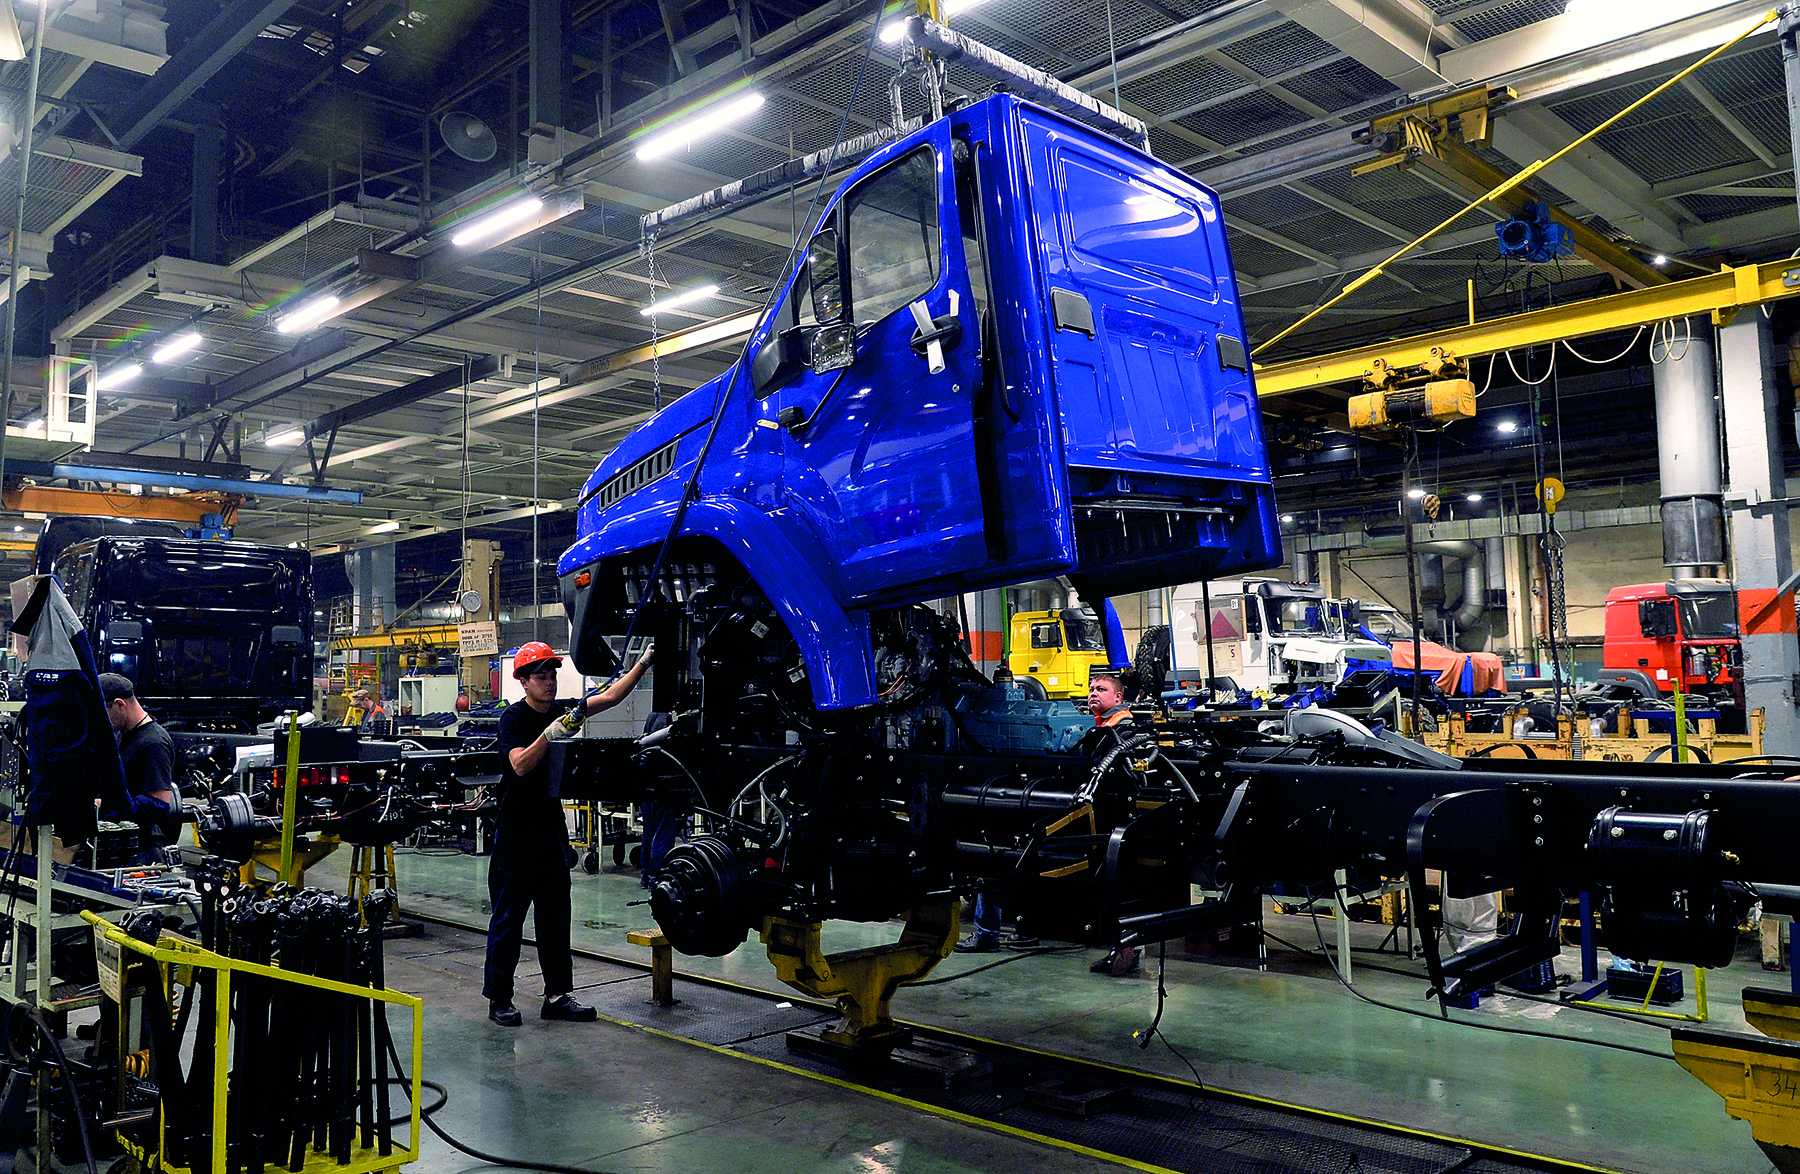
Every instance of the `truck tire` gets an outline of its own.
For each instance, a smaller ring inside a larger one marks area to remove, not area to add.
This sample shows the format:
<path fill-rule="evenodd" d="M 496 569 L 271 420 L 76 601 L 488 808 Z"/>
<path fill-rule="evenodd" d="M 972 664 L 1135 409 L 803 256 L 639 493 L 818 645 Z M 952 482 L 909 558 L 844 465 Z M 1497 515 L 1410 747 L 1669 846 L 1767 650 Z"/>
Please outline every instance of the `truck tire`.
<path fill-rule="evenodd" d="M 1167 624 L 1145 629 L 1136 648 L 1133 667 L 1139 686 L 1147 698 L 1158 698 L 1165 688 L 1172 641 L 1171 629 Z"/>
<path fill-rule="evenodd" d="M 1047 691 L 1042 683 L 1035 678 L 1028 675 L 1014 678 L 1015 682 L 1028 699 L 1035 701 L 1048 701 Z"/>

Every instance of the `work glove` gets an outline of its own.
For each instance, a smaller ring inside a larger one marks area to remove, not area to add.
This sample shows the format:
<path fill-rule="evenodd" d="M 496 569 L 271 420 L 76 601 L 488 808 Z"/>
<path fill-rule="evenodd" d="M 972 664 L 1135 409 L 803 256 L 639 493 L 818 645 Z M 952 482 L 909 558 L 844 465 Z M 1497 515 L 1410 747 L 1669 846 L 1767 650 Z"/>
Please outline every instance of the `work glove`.
<path fill-rule="evenodd" d="M 578 704 L 554 720 L 547 729 L 545 735 L 548 741 L 555 742 L 571 739 L 579 735 L 585 721 L 585 704 Z"/>

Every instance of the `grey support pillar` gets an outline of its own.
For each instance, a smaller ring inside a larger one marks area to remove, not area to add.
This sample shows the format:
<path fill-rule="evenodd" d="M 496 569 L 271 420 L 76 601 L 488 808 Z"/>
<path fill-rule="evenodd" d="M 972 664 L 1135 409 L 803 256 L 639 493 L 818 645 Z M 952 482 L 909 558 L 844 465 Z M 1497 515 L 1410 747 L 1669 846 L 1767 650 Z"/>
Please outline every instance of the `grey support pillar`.
<path fill-rule="evenodd" d="M 204 120 L 193 127 L 191 236 L 190 255 L 193 260 L 216 265 L 221 259 L 219 236 L 219 212 L 224 134 L 223 128 Z"/>
<path fill-rule="evenodd" d="M 533 129 L 546 131 L 564 128 L 568 125 L 567 94 L 568 71 L 565 44 L 568 22 L 568 0 L 529 0 L 529 29 L 528 33 L 530 121 Z"/>
<path fill-rule="evenodd" d="M 1781 501 L 1786 496 L 1771 334 L 1767 318 L 1751 309 L 1720 331 L 1720 367 L 1731 482 L 1732 542 L 1741 622 L 1746 706 L 1765 713 L 1764 751 L 1779 754 L 1800 754 L 1800 713 L 1795 706 L 1795 680 L 1800 671 L 1800 639 L 1796 638 L 1788 509 Z"/>
<path fill-rule="evenodd" d="M 1721 478 L 1713 328 L 1705 318 L 1693 318 L 1675 327 L 1673 340 L 1653 339 L 1652 348 L 1661 493 L 1664 564 L 1676 579 L 1714 576 L 1724 562 Z"/>

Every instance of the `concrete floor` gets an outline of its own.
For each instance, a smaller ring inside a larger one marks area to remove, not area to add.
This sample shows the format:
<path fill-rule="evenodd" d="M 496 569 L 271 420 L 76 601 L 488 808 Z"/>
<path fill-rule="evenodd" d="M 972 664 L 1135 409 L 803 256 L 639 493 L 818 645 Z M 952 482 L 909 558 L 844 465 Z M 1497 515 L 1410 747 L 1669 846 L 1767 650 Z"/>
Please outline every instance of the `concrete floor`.
<path fill-rule="evenodd" d="M 425 997 L 427 1074 L 451 1091 L 438 1122 L 477 1148 L 609 1170 L 1065 1170 L 1106 1165 L 1080 1155 L 956 1123 L 836 1087 L 611 1024 L 546 1024 L 534 1018 L 541 987 L 529 948 L 520 969 L 521 1031 L 490 1026 L 480 997 L 481 943 L 448 932 L 392 947 L 390 984 Z M 1353 998 L 1318 957 L 1273 948 L 1268 972 L 1230 960 L 1169 959 L 1163 1033 L 1210 1085 L 1625 1171 L 1659 1174 L 1762 1174 L 1774 1168 L 1715 1095 L 1669 1060 L 1564 1040 L 1526 1038 L 1401 1014 Z M 958 981 L 901 991 L 894 1004 L 896 1018 L 1187 1079 L 1187 1068 L 1166 1048 L 1139 1049 L 1131 1034 L 1147 1025 L 1156 1005 L 1155 958 L 1138 975 L 1116 980 L 1087 973 L 1088 953 L 1021 957 Z M 487 915 L 484 858 L 402 852 L 398 860 L 403 910 L 483 926 Z M 623 942 L 626 930 L 653 925 L 633 872 L 589 875 L 574 875 L 574 944 L 624 958 L 646 954 Z M 1501 996 L 1467 1019 L 1667 1052 L 1667 1027 Z M 1422 964 L 1358 954 L 1356 986 L 1372 997 L 1426 1011 Z M 1748 945 L 1738 966 L 1709 974 L 1713 1026 L 1744 1029 L 1736 993 L 1745 985 L 1786 986 L 1788 976 L 1763 973 Z M 677 958 L 677 969 L 784 993 L 754 939 L 725 959 Z M 834 951 L 894 938 L 894 926 L 828 925 L 825 945 Z M 428 1136 L 420 1171 L 466 1170 L 477 1164 Z M 1267 929 L 1291 942 L 1317 946 L 1311 918 L 1274 914 Z M 341 886 L 349 855 L 340 853 L 314 869 L 309 884 Z M 623 970 L 577 958 L 577 984 L 614 981 Z M 934 978 L 972 970 L 995 956 L 957 956 L 941 965 Z M 1358 938 L 1373 944 L 1375 927 L 1357 926 Z M 1383 974 L 1364 960 L 1411 973 Z M 1559 967 L 1575 969 L 1572 949 Z"/>

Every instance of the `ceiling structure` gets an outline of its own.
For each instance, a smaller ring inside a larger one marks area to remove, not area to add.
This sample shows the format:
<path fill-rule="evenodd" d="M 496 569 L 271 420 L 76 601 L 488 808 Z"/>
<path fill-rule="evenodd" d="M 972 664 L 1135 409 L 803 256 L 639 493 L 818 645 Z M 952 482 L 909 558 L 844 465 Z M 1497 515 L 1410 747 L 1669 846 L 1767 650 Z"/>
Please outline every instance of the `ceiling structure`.
<path fill-rule="evenodd" d="M 25 227 L 46 247 L 21 298 L 17 354 L 46 356 L 16 376 L 12 431 L 27 435 L 61 369 L 81 381 L 136 360 L 146 373 L 98 398 L 90 464 L 212 468 L 268 487 L 239 514 L 239 536 L 332 549 L 477 526 L 529 526 L 534 515 L 563 509 L 601 455 L 652 411 L 725 367 L 787 260 L 810 187 L 640 251 L 638 215 L 886 123 L 895 49 L 870 38 L 875 5 L 744 0 L 478 3 L 473 0 L 188 0 L 166 10 L 166 58 L 138 5 L 135 33 L 87 26 L 53 3 Z M 951 26 L 1145 119 L 1154 152 L 1221 193 L 1251 337 L 1266 339 L 1467 201 L 1423 168 L 1352 172 L 1381 153 L 1358 132 L 1378 115 L 1477 83 L 1512 86 L 1481 158 L 1508 173 L 1555 152 L 1764 14 L 1741 1 L 1621 37 L 1614 5 L 1558 0 L 1108 0 L 989 0 L 950 14 Z M 1750 38 L 1544 174 L 1533 190 L 1645 262 L 1664 257 L 1667 271 L 1785 255 L 1800 239 L 1780 55 L 1771 27 Z M 1285 357 L 1463 318 L 1472 280 L 1482 315 L 1612 290 L 1614 280 L 1584 260 L 1502 265 L 1494 243 L 1496 213 L 1474 212 L 1271 352 Z M 1303 510 L 1356 510 L 1391 496 L 1392 449 L 1319 438 L 1329 401 L 1271 405 L 1283 501 Z M 1655 476 L 1641 441 L 1648 378 L 1642 346 L 1562 387 L 1571 407 L 1563 439 L 1591 444 L 1596 479 Z M 676 155 L 646 163 L 633 153 L 644 134 L 736 85 L 767 97 L 757 113 Z M 526 187 L 544 198 L 543 227 L 487 247 L 456 247 L 451 235 Z M 438 124 L 448 112 L 472 113 L 495 132 L 495 157 L 475 164 L 448 150 Z M 1471 484 L 1519 468 L 1520 454 L 1469 437 L 1451 463 Z M 1484 408 L 1525 400 L 1546 359 L 1522 355 L 1490 374 Z M 326 290 L 353 307 L 312 332 L 281 333 L 280 320 Z M 657 317 L 662 358 L 652 363 L 648 301 L 705 282 L 718 293 Z M 203 340 L 175 364 L 148 363 L 155 347 L 190 330 Z M 361 502 L 274 495 L 283 484 L 360 492 Z M 19 124 L 26 63 L 9 64 L 0 85 Z M 951 86 L 984 93 L 978 79 L 952 65 Z M 17 151 L 0 166 L 0 192 L 16 184 Z M 565 512 L 545 525 L 547 547 L 572 524 Z"/>

